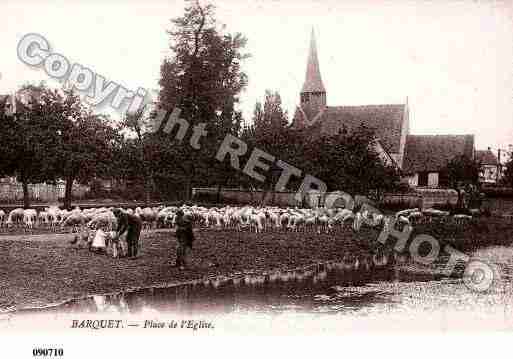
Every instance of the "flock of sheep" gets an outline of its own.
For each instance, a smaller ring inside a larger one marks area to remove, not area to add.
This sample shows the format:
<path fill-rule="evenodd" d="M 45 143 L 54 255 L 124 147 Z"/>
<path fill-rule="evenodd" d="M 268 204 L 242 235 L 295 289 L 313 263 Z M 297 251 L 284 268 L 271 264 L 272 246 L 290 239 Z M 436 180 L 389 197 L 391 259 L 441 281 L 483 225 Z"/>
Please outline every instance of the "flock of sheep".
<path fill-rule="evenodd" d="M 259 232 L 279 231 L 329 233 L 346 228 L 351 228 L 358 232 L 363 223 L 374 228 L 392 220 L 403 225 L 409 225 L 436 220 L 441 221 L 453 221 L 458 224 L 464 224 L 470 222 L 473 217 L 466 215 L 456 215 L 450 216 L 448 212 L 431 209 L 421 211 L 416 208 L 401 211 L 390 217 L 378 213 L 370 206 L 363 204 L 358 212 L 343 208 L 317 208 L 313 209 L 245 206 L 241 207 L 229 206 L 208 208 L 199 206 L 164 207 L 126 208 L 126 212 L 137 216 L 143 221 L 143 229 L 172 228 L 175 224 L 176 213 L 180 208 L 187 217 L 193 221 L 195 226 L 218 229 Z M 6 213 L 0 209 L 0 228 L 5 231 L 22 230 L 30 232 L 36 228 L 47 228 L 55 231 L 70 230 L 74 232 L 79 232 L 85 228 L 104 228 L 111 230 L 117 227 L 116 218 L 112 212 L 113 208 L 98 208 L 62 210 L 57 207 L 48 207 L 41 211 L 18 208 Z"/>

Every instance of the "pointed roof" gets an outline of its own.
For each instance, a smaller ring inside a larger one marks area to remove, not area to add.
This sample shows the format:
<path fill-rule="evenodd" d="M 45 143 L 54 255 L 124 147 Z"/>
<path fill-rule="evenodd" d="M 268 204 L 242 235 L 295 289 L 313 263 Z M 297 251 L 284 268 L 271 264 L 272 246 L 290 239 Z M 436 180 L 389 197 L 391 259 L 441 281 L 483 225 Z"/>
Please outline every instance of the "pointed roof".
<path fill-rule="evenodd" d="M 312 29 L 310 46 L 310 50 L 308 59 L 305 82 L 302 89 L 301 93 L 322 92 L 326 92 L 325 88 L 322 81 L 318 59 L 316 42 L 314 30 Z"/>
<path fill-rule="evenodd" d="M 498 162 L 497 158 L 493 152 L 489 149 L 487 150 L 477 150 L 476 153 L 476 159 L 481 162 L 482 165 L 490 165 L 497 166 Z"/>

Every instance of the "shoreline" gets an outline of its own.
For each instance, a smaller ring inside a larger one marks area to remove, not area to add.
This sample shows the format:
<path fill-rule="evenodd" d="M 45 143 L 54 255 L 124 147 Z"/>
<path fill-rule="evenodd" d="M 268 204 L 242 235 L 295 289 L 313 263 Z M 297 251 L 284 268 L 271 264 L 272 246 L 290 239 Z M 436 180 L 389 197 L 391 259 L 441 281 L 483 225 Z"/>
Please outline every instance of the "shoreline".
<path fill-rule="evenodd" d="M 176 241 L 170 230 L 162 230 L 143 232 L 141 252 L 136 260 L 116 259 L 109 256 L 94 254 L 85 249 L 78 249 L 69 245 L 70 234 L 42 235 L 32 238 L 28 236 L 0 237 L 0 253 L 6 253 L 6 261 L 0 263 L 0 314 L 9 311 L 36 310 L 61 305 L 66 302 L 96 295 L 106 295 L 152 288 L 171 287 L 209 280 L 232 278 L 254 274 L 265 275 L 277 271 L 290 271 L 342 261 L 348 256 L 369 262 L 377 252 L 389 256 L 389 265 L 396 265 L 397 269 L 414 275 L 421 273 L 434 278 L 440 275 L 435 265 L 431 268 L 403 263 L 391 263 L 390 258 L 394 241 L 383 246 L 376 241 L 379 231 L 364 227 L 360 232 L 355 233 L 348 229 L 335 234 L 323 234 L 288 232 L 266 232 L 257 234 L 246 232 L 197 230 L 198 239 L 194 244 L 191 268 L 181 271 L 173 267 Z M 428 233 L 442 239 L 442 243 L 454 245 L 468 255 L 491 246 L 511 246 L 513 229 L 509 224 L 489 222 L 486 226 L 469 227 L 457 234 L 446 229 L 441 234 L 436 225 L 424 226 L 418 233 Z M 460 278 L 459 274 L 454 273 L 446 278 Z M 409 262 L 408 254 L 403 254 Z"/>
<path fill-rule="evenodd" d="M 371 249 L 361 245 L 355 237 L 362 235 L 370 237 L 376 233 L 353 234 L 349 231 L 336 236 L 305 233 L 259 233 L 216 231 L 197 231 L 197 239 L 194 245 L 191 268 L 181 272 L 172 266 L 175 258 L 176 239 L 167 232 L 145 232 L 141 238 L 143 248 L 136 261 L 125 258 L 115 259 L 109 256 L 94 254 L 85 249 L 77 249 L 69 244 L 70 235 L 42 236 L 34 240 L 19 238 L 0 240 L 0 253 L 6 253 L 6 260 L 0 263 L 0 290 L 3 294 L 0 303 L 1 310 L 27 308 L 37 308 L 99 293 L 114 293 L 159 286 L 174 286 L 190 282 L 220 277 L 234 277 L 250 274 L 292 270 L 342 260 L 346 254 L 357 257 L 372 257 Z"/>
<path fill-rule="evenodd" d="M 39 306 L 24 306 L 20 308 L 0 308 L 0 315 L 19 314 L 23 314 L 34 311 L 53 309 L 75 301 L 81 301 L 96 296 L 112 296 L 136 292 L 151 289 L 165 289 L 197 284 L 202 283 L 216 281 L 228 281 L 249 276 L 266 276 L 278 272 L 291 272 L 312 270 L 321 266 L 328 266 L 341 261 L 330 261 L 328 262 L 322 262 L 305 266 L 292 268 L 270 269 L 264 272 L 249 271 L 245 272 L 235 272 L 213 276 L 208 274 L 200 278 L 177 282 L 160 283 L 148 286 L 136 287 L 132 287 L 117 291 L 104 292 L 100 293 L 89 293 L 79 297 L 73 297 L 62 300 L 58 302 L 50 303 Z"/>

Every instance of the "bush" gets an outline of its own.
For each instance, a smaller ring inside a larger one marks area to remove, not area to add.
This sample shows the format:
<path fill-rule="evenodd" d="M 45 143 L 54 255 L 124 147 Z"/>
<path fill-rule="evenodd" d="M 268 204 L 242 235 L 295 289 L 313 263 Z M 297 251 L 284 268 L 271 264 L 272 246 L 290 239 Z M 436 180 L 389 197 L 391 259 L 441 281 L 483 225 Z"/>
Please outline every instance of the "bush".
<path fill-rule="evenodd" d="M 485 194 L 487 197 L 494 198 L 502 197 L 505 198 L 513 198 L 513 188 L 505 187 L 496 187 L 484 186 L 481 188 L 481 192 Z"/>

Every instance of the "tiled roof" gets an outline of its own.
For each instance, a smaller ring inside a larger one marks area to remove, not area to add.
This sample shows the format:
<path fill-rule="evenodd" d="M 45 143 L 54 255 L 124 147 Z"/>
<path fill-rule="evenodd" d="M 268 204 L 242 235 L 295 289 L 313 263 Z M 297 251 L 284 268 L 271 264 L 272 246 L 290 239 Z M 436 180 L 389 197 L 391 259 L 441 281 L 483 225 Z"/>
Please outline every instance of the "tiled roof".
<path fill-rule="evenodd" d="M 443 168 L 453 158 L 464 154 L 470 158 L 473 158 L 474 140 L 474 135 L 409 135 L 406 140 L 405 155 L 403 166 L 403 170 L 407 173 L 413 173 L 425 171 L 432 172 L 436 172 Z"/>
<path fill-rule="evenodd" d="M 336 134 L 345 127 L 349 131 L 353 130 L 362 125 L 375 131 L 375 135 L 380 141 L 386 151 L 390 153 L 398 153 L 400 146 L 401 130 L 403 124 L 405 105 L 400 104 L 396 105 L 377 105 L 353 106 L 327 107 L 322 115 L 316 122 L 320 128 L 320 133 L 322 136 Z"/>
<path fill-rule="evenodd" d="M 491 150 L 477 150 L 476 153 L 476 159 L 482 163 L 480 164 L 487 165 L 494 165 L 494 166 L 498 165 L 498 161 L 497 158 Z"/>

